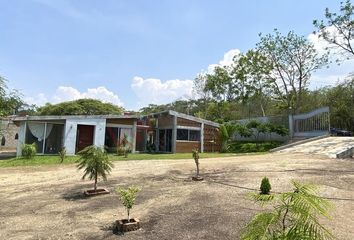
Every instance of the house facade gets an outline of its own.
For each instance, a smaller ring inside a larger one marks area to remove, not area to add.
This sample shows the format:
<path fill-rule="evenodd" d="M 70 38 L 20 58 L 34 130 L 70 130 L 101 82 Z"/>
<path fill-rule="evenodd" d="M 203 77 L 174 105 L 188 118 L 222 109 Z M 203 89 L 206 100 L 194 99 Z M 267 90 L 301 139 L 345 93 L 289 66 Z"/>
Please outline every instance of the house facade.
<path fill-rule="evenodd" d="M 160 152 L 169 153 L 190 152 L 194 149 L 198 149 L 202 152 L 215 152 L 220 151 L 221 145 L 219 134 L 219 124 L 203 119 L 172 111 L 164 111 L 164 112 L 143 116 L 126 115 L 120 116 L 110 115 L 88 116 L 33 116 L 17 117 L 12 121 L 19 127 L 17 149 L 17 156 L 21 156 L 21 149 L 23 144 L 30 144 L 34 143 L 37 147 L 37 154 L 57 154 L 64 146 L 68 155 L 73 155 L 90 145 L 94 145 L 104 147 L 110 152 L 116 152 L 117 148 L 124 137 L 128 139 L 128 148 L 133 152 Z"/>

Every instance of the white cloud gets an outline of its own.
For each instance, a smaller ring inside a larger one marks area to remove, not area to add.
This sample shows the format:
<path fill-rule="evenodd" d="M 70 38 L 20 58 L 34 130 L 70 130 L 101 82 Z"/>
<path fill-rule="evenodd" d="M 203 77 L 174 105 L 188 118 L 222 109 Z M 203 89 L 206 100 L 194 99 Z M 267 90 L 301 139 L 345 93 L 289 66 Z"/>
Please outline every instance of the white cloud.
<path fill-rule="evenodd" d="M 131 87 L 138 98 L 137 104 L 139 109 L 143 106 L 147 106 L 149 104 L 164 104 L 172 102 L 176 100 L 185 100 L 190 99 L 195 97 L 193 93 L 193 80 L 188 79 L 182 80 L 179 79 L 162 81 L 161 79 L 155 78 L 144 78 L 137 76 L 133 78 L 133 81 Z M 213 73 L 215 66 L 228 66 L 232 65 L 234 57 L 240 54 L 240 50 L 236 49 L 232 49 L 224 54 L 223 59 L 216 64 L 210 64 L 207 69 L 208 69 L 208 73 Z"/>
<path fill-rule="evenodd" d="M 163 83 L 160 79 L 150 78 L 145 79 L 141 77 L 135 76 L 132 81 L 131 87 L 137 96 L 142 107 L 150 104 L 164 104 L 172 102 L 178 99 L 187 99 L 192 98 L 193 80 L 181 80 L 177 79 L 173 80 L 168 80 Z"/>
<path fill-rule="evenodd" d="M 208 74 L 209 73 L 213 73 L 215 68 L 215 67 L 220 66 L 232 66 L 234 61 L 233 61 L 235 56 L 237 56 L 241 54 L 241 51 L 238 49 L 231 49 L 224 54 L 223 59 L 218 62 L 220 63 L 214 64 L 210 64 L 207 69 Z"/>
<path fill-rule="evenodd" d="M 102 86 L 95 88 L 91 88 L 84 92 L 80 92 L 80 91 L 72 87 L 66 86 L 59 86 L 52 97 L 48 98 L 45 94 L 41 93 L 34 97 L 25 97 L 25 101 L 30 104 L 36 104 L 37 106 L 41 106 L 48 102 L 53 104 L 61 102 L 68 101 L 85 98 L 89 98 L 101 100 L 103 102 L 108 102 L 116 105 L 123 106 L 123 103 L 117 95 L 111 91 L 106 88 Z"/>

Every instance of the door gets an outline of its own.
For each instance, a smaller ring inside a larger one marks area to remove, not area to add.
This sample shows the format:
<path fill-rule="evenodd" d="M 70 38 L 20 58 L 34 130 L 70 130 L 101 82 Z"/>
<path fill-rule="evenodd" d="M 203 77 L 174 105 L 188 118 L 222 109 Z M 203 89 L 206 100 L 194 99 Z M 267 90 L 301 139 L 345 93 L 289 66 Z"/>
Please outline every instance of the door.
<path fill-rule="evenodd" d="M 172 129 L 160 129 L 159 132 L 159 151 L 162 152 L 171 152 L 172 150 Z"/>
<path fill-rule="evenodd" d="M 76 147 L 76 153 L 82 150 L 86 147 L 94 144 L 94 131 L 95 127 L 91 125 L 78 125 L 77 128 Z"/>

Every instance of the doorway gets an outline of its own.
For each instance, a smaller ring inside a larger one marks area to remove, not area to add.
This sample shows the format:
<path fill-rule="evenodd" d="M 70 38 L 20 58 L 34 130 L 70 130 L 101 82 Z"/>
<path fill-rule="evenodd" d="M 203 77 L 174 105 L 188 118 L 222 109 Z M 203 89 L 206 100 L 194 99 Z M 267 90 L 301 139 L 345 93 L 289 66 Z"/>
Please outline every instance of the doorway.
<path fill-rule="evenodd" d="M 159 132 L 159 151 L 162 152 L 171 152 L 172 150 L 172 129 L 160 129 Z"/>
<path fill-rule="evenodd" d="M 76 153 L 82 150 L 88 146 L 93 145 L 94 141 L 94 132 L 95 126 L 91 125 L 77 125 L 76 145 Z"/>

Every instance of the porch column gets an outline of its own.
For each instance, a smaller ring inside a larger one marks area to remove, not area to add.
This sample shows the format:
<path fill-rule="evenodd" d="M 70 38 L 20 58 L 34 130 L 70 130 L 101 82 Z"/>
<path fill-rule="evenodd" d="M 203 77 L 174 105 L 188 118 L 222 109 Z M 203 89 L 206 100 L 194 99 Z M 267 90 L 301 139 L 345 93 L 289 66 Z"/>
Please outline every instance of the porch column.
<path fill-rule="evenodd" d="M 18 137 L 17 148 L 16 156 L 19 157 L 22 155 L 22 145 L 25 144 L 26 136 L 27 122 L 25 121 L 23 122 L 21 122 L 20 125 Z"/>
<path fill-rule="evenodd" d="M 289 119 L 289 138 L 292 139 L 294 135 L 294 126 L 293 115 L 290 113 L 288 117 Z"/>
<path fill-rule="evenodd" d="M 201 123 L 200 138 L 200 152 L 203 153 L 204 151 L 204 123 Z"/>
<path fill-rule="evenodd" d="M 137 127 L 137 120 L 135 119 L 133 124 L 132 133 L 132 153 L 135 153 L 136 149 L 136 143 Z"/>
<path fill-rule="evenodd" d="M 155 135 L 156 133 L 155 138 L 155 151 L 158 152 L 159 152 L 159 133 L 158 122 L 158 118 L 154 118 L 156 119 L 155 128 Z"/>
<path fill-rule="evenodd" d="M 177 116 L 173 116 L 173 122 L 172 137 L 172 153 L 176 153 L 176 147 L 177 131 Z"/>

